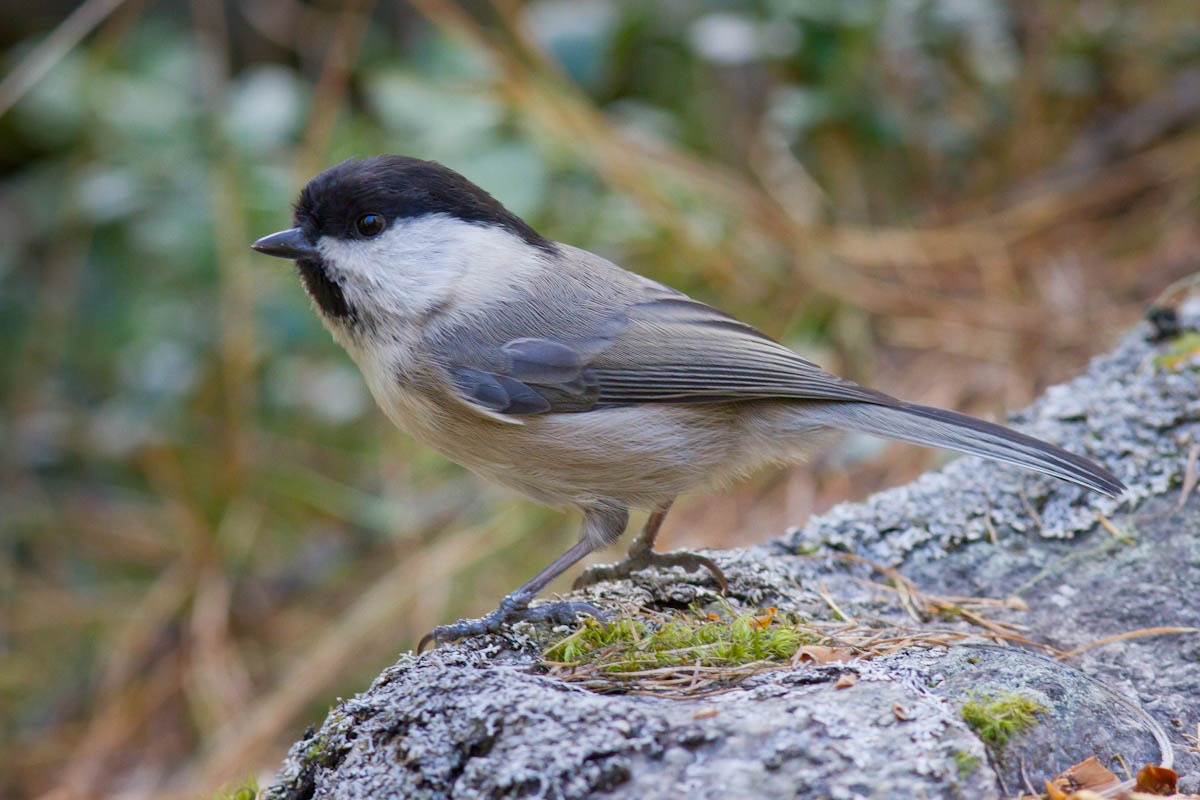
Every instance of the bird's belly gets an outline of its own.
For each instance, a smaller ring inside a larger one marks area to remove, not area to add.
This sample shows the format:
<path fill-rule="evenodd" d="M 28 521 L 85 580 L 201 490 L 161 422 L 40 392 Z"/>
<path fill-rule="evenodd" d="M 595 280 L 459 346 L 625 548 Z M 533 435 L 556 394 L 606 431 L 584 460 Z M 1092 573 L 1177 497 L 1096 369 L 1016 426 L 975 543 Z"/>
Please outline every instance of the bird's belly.
<path fill-rule="evenodd" d="M 489 479 L 522 492 L 547 505 L 584 507 L 604 502 L 639 508 L 653 508 L 696 486 L 724 477 L 730 457 L 731 427 L 736 421 L 712 406 L 703 411 L 694 406 L 646 406 L 614 408 L 571 414 L 547 414 L 519 418 L 523 424 L 513 424 L 488 418 L 449 398 L 439 401 L 415 391 L 395 390 L 381 404 L 391 420 L 419 441 Z"/>

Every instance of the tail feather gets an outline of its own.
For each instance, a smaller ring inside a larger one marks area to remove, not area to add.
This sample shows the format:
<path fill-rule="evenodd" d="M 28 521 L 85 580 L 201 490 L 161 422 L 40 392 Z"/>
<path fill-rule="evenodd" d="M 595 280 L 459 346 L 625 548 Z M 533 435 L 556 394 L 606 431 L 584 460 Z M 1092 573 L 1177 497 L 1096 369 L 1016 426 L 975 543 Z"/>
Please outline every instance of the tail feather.
<path fill-rule="evenodd" d="M 1043 441 L 996 424 L 956 412 L 901 402 L 894 406 L 870 403 L 838 403 L 831 415 L 836 418 L 833 426 L 900 440 L 921 445 L 937 447 L 1007 462 L 1062 479 L 1113 497 L 1118 496 L 1127 488 L 1114 474 L 1090 460 Z"/>

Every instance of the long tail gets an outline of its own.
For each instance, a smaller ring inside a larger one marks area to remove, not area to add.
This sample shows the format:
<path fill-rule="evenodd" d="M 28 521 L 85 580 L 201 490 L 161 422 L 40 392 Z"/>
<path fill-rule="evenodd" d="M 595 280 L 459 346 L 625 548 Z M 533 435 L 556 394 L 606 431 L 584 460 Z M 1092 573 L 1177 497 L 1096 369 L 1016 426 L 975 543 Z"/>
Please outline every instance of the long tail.
<path fill-rule="evenodd" d="M 895 405 L 867 403 L 839 403 L 828 407 L 831 424 L 835 427 L 863 432 L 926 446 L 937 447 L 985 457 L 1017 465 L 1075 483 L 1113 497 L 1119 496 L 1126 488 L 1116 476 L 1091 460 L 1071 453 L 1059 447 L 999 425 L 956 412 L 912 404 L 900 402 Z"/>

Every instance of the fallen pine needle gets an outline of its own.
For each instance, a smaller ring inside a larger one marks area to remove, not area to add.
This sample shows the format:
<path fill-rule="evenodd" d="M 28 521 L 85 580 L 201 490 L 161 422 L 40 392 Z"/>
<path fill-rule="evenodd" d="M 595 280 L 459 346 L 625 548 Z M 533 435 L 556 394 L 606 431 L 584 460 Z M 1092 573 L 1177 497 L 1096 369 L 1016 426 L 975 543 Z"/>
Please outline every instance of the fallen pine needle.
<path fill-rule="evenodd" d="M 1095 513 L 1100 524 L 1115 538 L 1125 544 L 1132 545 L 1136 543 L 1136 540 L 1128 534 L 1121 531 L 1101 512 L 1098 509 Z"/>
<path fill-rule="evenodd" d="M 850 623 L 854 623 L 855 619 L 840 609 L 829 593 L 823 581 L 819 586 L 817 592 L 821 597 L 838 616 L 843 620 Z"/>
<path fill-rule="evenodd" d="M 1200 628 L 1164 627 L 1154 627 L 1127 632 L 1100 639 L 1057 656 L 1057 660 L 1065 660 L 1092 648 L 1113 642 L 1147 636 L 1166 634 L 1177 634 L 1200 633 Z"/>

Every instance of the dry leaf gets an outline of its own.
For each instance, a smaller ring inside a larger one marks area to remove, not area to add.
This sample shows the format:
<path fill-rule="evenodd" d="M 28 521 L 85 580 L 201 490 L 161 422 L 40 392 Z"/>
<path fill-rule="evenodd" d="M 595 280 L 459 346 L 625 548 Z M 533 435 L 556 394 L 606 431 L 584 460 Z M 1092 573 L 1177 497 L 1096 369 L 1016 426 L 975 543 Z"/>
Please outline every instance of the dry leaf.
<path fill-rule="evenodd" d="M 707 707 L 694 712 L 693 719 L 695 720 L 712 718 L 718 715 L 719 712 L 717 708 L 711 707 Z"/>
<path fill-rule="evenodd" d="M 1054 779 L 1054 784 L 1063 792 L 1073 792 L 1102 790 L 1119 783 L 1119 778 L 1101 764 L 1094 755 L 1084 761 L 1070 767 Z"/>
<path fill-rule="evenodd" d="M 841 648 L 822 645 L 805 645 L 799 649 L 793 657 L 793 663 L 809 662 L 820 665 L 851 660 L 855 654 L 848 648 Z"/>
<path fill-rule="evenodd" d="M 751 627 L 758 631 L 771 625 L 778 611 L 778 607 L 767 607 L 762 615 L 753 618 L 750 622 Z"/>
<path fill-rule="evenodd" d="M 899 721 L 908 721 L 910 717 L 908 712 L 898 701 L 891 706 L 892 712 Z"/>
<path fill-rule="evenodd" d="M 852 687 L 857 683 L 858 679 L 857 675 L 850 673 L 841 675 L 835 684 L 835 689 L 844 689 Z"/>
<path fill-rule="evenodd" d="M 1137 773 L 1135 790 L 1155 795 L 1171 795 L 1176 792 L 1177 774 L 1171 769 L 1148 764 Z"/>

